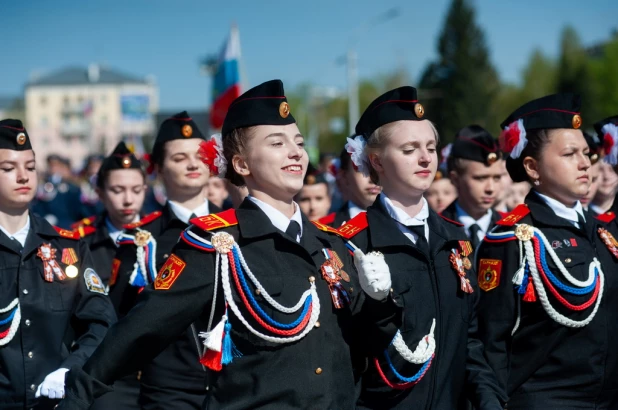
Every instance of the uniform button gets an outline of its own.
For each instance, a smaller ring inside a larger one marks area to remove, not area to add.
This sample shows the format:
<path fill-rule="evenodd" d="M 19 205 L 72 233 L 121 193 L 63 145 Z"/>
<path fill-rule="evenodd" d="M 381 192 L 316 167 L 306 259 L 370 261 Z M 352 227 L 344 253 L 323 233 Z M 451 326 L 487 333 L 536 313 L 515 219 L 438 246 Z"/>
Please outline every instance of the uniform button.
<path fill-rule="evenodd" d="M 566 258 L 565 261 L 565 263 L 571 263 L 572 259 L 571 261 L 571 258 Z"/>
<path fill-rule="evenodd" d="M 32 384 L 30 387 L 31 390 L 34 391 L 36 390 L 36 385 Z"/>
<path fill-rule="evenodd" d="M 261 293 L 260 289 L 256 289 L 255 291 L 256 295 L 260 295 Z"/>
<path fill-rule="evenodd" d="M 31 325 L 31 321 L 28 319 L 25 320 L 25 325 L 28 326 L 30 326 Z"/>
<path fill-rule="evenodd" d="M 209 386 L 206 386 L 205 389 L 207 391 L 209 391 Z"/>
<path fill-rule="evenodd" d="M 313 276 L 311 276 L 307 279 L 309 279 L 310 283 L 314 283 L 315 281 L 315 277 Z"/>
<path fill-rule="evenodd" d="M 163 257 L 165 259 L 166 259 L 170 256 L 168 254 L 164 254 Z"/>
<path fill-rule="evenodd" d="M 319 375 L 322 373 L 322 369 L 318 367 L 315 371 L 316 374 Z"/>
<path fill-rule="evenodd" d="M 318 321 L 317 320 L 314 326 L 317 328 L 321 327 L 320 326 L 320 322 Z"/>
<path fill-rule="evenodd" d="M 30 292 L 26 289 L 22 289 L 24 290 L 22 291 L 24 295 L 26 295 Z"/>
<path fill-rule="evenodd" d="M 32 359 L 34 355 L 32 351 L 31 351 L 27 353 L 28 357 Z"/>
<path fill-rule="evenodd" d="M 350 287 L 349 291 L 350 289 L 350 293 L 353 293 L 354 289 L 353 287 Z"/>

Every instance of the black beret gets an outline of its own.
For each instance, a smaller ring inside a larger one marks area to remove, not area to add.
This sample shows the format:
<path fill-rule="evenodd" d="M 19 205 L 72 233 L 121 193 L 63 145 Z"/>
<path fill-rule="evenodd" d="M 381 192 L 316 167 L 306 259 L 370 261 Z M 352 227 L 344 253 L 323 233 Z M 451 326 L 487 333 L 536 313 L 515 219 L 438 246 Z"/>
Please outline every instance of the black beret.
<path fill-rule="evenodd" d="M 290 108 L 284 93 L 283 83 L 279 80 L 272 80 L 261 84 L 247 91 L 233 101 L 229 108 L 222 127 L 222 133 L 223 139 L 235 129 L 261 125 L 288 125 L 296 122 L 290 111 Z"/>
<path fill-rule="evenodd" d="M 502 158 L 502 154 L 499 148 L 498 141 L 493 138 L 491 134 L 479 125 L 470 125 L 459 130 L 456 135 L 449 156 L 453 158 L 460 158 L 480 162 L 488 166 L 496 162 L 497 160 Z"/>
<path fill-rule="evenodd" d="M 310 162 L 303 182 L 304 185 L 314 185 L 322 183 L 328 184 L 325 174 L 316 169 Z"/>
<path fill-rule="evenodd" d="M 127 147 L 125 143 L 121 141 L 115 148 L 111 155 L 105 158 L 98 172 L 98 178 L 101 178 L 103 174 L 111 170 L 124 169 L 137 169 L 142 170 L 142 164 Z"/>
<path fill-rule="evenodd" d="M 21 121 L 13 119 L 0 120 L 0 149 L 7 149 L 19 151 L 30 150 L 32 149 L 31 142 L 28 134 Z"/>
<path fill-rule="evenodd" d="M 356 134 L 368 137 L 377 129 L 382 126 L 389 123 L 402 120 L 422 120 L 425 114 L 424 107 L 417 101 L 417 92 L 415 88 L 408 86 L 404 86 L 387 92 L 375 99 L 366 109 L 362 115 L 356 126 Z"/>
<path fill-rule="evenodd" d="M 204 135 L 201 133 L 196 124 L 187 112 L 183 111 L 165 120 L 161 125 L 155 141 L 153 147 L 151 158 L 152 163 L 157 163 L 162 159 L 163 153 L 163 148 L 165 143 L 172 140 L 194 138 L 205 139 Z"/>
<path fill-rule="evenodd" d="M 515 182 L 522 182 L 528 180 L 528 177 L 523 166 L 524 155 L 520 154 L 517 158 L 513 158 L 509 155 L 512 149 L 514 144 L 507 141 L 509 138 L 505 136 L 511 133 L 508 129 L 512 128 L 514 124 L 520 120 L 525 131 L 544 129 L 579 129 L 582 125 L 582 118 L 580 114 L 581 102 L 580 96 L 568 93 L 546 96 L 529 102 L 523 105 L 513 112 L 506 120 L 501 123 L 501 128 L 504 130 L 501 136 L 501 142 L 504 146 L 503 148 L 507 154 L 506 163 L 507 170 L 511 178 Z M 520 134 L 520 132 L 514 132 L 514 134 Z"/>
<path fill-rule="evenodd" d="M 586 141 L 589 148 L 589 157 L 591 161 L 591 164 L 595 164 L 602 157 L 603 153 L 603 145 L 600 139 L 595 135 L 590 134 L 586 132 L 583 132 Z"/>
<path fill-rule="evenodd" d="M 602 120 L 594 124 L 594 128 L 597 133 L 598 137 L 601 141 L 603 141 L 605 133 L 603 130 L 603 127 L 608 124 L 612 124 L 616 126 L 618 126 L 618 115 L 610 117 L 609 117 Z"/>

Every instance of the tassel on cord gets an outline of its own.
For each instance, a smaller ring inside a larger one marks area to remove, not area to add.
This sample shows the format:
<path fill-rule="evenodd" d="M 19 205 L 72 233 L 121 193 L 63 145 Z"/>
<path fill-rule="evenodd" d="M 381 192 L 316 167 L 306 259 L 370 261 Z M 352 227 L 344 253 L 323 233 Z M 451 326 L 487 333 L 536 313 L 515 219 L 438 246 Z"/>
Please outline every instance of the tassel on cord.
<path fill-rule="evenodd" d="M 238 358 L 243 356 L 238 350 L 231 339 L 231 334 L 230 334 L 232 326 L 228 321 L 225 325 L 225 333 L 223 338 L 223 342 L 222 355 L 221 361 L 223 365 L 227 365 L 231 363 L 235 357 Z"/>
<path fill-rule="evenodd" d="M 523 301 L 528 302 L 536 302 L 536 296 L 533 284 L 533 282 L 532 278 L 529 278 L 525 293 L 523 297 Z"/>
<path fill-rule="evenodd" d="M 517 271 L 514 276 L 512 280 L 512 283 L 517 286 L 521 286 L 524 276 L 524 266 L 522 265 Z"/>
<path fill-rule="evenodd" d="M 203 343 L 206 349 L 218 352 L 221 352 L 222 346 L 222 342 L 224 334 L 224 330 L 227 319 L 227 315 L 223 315 L 221 320 L 213 329 L 208 332 L 202 332 L 198 335 L 203 339 Z"/>
<path fill-rule="evenodd" d="M 214 371 L 222 371 L 222 362 L 221 360 L 222 356 L 222 352 L 219 352 L 211 350 L 207 350 L 203 357 L 200 359 L 200 363 L 206 367 Z"/>
<path fill-rule="evenodd" d="M 526 291 L 529 280 L 529 276 L 528 274 L 524 274 L 523 277 L 521 284 L 519 285 L 518 292 L 520 295 L 524 295 Z"/>

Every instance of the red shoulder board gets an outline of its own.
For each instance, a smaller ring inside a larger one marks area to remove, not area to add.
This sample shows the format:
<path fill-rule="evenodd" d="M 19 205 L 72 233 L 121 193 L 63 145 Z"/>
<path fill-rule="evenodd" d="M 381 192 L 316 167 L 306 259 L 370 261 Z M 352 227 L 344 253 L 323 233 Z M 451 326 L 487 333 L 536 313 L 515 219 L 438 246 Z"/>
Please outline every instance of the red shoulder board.
<path fill-rule="evenodd" d="M 337 229 L 339 235 L 347 239 L 350 239 L 360 232 L 368 227 L 367 215 L 366 212 L 362 212 Z"/>
<path fill-rule="evenodd" d="M 96 228 L 92 226 L 79 226 L 73 231 L 78 233 L 80 237 L 84 237 L 92 234 L 96 232 Z"/>
<path fill-rule="evenodd" d="M 92 225 L 95 221 L 97 217 L 96 214 L 95 216 L 91 216 L 86 218 L 81 219 L 81 220 L 76 222 L 71 225 L 71 229 L 75 230 L 81 226 L 88 226 Z"/>
<path fill-rule="evenodd" d="M 60 236 L 65 238 L 79 240 L 80 236 L 78 232 L 68 230 L 54 226 L 54 228 L 56 231 Z"/>
<path fill-rule="evenodd" d="M 511 212 L 499 221 L 498 220 L 497 225 L 506 226 L 512 226 L 523 218 L 531 212 L 526 204 L 520 204 Z"/>
<path fill-rule="evenodd" d="M 505 218 L 509 213 L 507 212 L 497 211 L 497 212 L 500 217 L 501 218 Z"/>
<path fill-rule="evenodd" d="M 336 215 L 336 213 L 334 212 L 322 218 L 318 219 L 318 221 L 320 224 L 327 225 L 334 223 Z"/>
<path fill-rule="evenodd" d="M 140 221 L 133 223 L 124 225 L 123 228 L 126 229 L 134 229 L 141 226 L 145 225 L 155 220 L 161 216 L 163 212 L 159 211 L 155 211 L 143 217 Z"/>
<path fill-rule="evenodd" d="M 340 235 L 339 231 L 331 226 L 327 225 L 323 222 L 321 222 L 323 218 L 317 221 L 312 221 L 313 226 L 314 225 L 320 230 L 327 232 L 334 233 L 338 235 Z"/>
<path fill-rule="evenodd" d="M 235 211 L 234 209 L 230 209 L 217 214 L 212 214 L 197 218 L 191 219 L 190 223 L 202 229 L 202 230 L 209 231 L 236 225 L 238 224 L 238 222 Z"/>
<path fill-rule="evenodd" d="M 444 215 L 440 214 L 438 214 L 441 218 L 459 227 L 464 226 L 462 223 L 455 221 L 445 217 Z"/>
<path fill-rule="evenodd" d="M 609 223 L 616 219 L 616 216 L 614 212 L 610 211 L 606 212 L 606 213 L 596 216 L 596 220 L 597 219 L 605 223 Z"/>

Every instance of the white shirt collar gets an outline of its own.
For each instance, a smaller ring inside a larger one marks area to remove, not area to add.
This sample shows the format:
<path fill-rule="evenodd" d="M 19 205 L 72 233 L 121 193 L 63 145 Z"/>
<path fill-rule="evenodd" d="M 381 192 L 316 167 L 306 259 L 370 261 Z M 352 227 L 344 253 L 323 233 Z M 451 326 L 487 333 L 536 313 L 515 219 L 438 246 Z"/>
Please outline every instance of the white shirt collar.
<path fill-rule="evenodd" d="M 171 209 L 177 218 L 186 224 L 189 224 L 191 214 L 194 214 L 198 217 L 204 216 L 210 214 L 209 209 L 208 201 L 205 199 L 204 203 L 193 210 L 190 210 L 174 202 L 175 201 L 168 200 Z"/>
<path fill-rule="evenodd" d="M 471 225 L 476 224 L 481 228 L 478 233 L 479 239 L 483 239 L 489 228 L 491 223 L 492 213 L 492 209 L 490 209 L 480 218 L 476 220 L 472 217 L 455 201 L 455 205 L 457 214 L 457 218 L 464 226 L 467 235 L 469 236 L 469 229 Z"/>
<path fill-rule="evenodd" d="M 423 204 L 421 211 L 415 216 L 411 217 L 402 209 L 394 205 L 387 195 L 382 192 L 380 195 L 380 200 L 390 217 L 399 222 L 398 227 L 401 232 L 413 243 L 416 244 L 418 238 L 416 234 L 406 227 L 413 226 L 424 225 L 425 238 L 429 243 L 429 234 L 427 221 L 429 214 L 429 207 L 427 202 L 424 197 L 422 198 Z"/>
<path fill-rule="evenodd" d="M 299 242 L 303 232 L 303 226 L 300 208 L 294 201 L 295 212 L 291 219 L 289 219 L 280 211 L 268 204 L 250 195 L 246 197 L 259 207 L 268 217 L 273 225 L 282 232 L 286 231 L 291 221 L 296 221 L 300 227 L 300 233 L 298 238 L 295 239 Z"/>
<path fill-rule="evenodd" d="M 105 222 L 108 233 L 108 235 L 116 246 L 117 247 L 119 246 L 117 242 L 118 238 L 123 231 L 123 229 L 119 229 L 114 226 L 109 218 L 110 217 L 106 217 Z M 133 219 L 132 223 L 139 222 L 140 218 L 140 217 L 139 213 L 134 220 Z"/>
<path fill-rule="evenodd" d="M 585 218 L 582 205 L 578 200 L 574 207 L 570 208 L 566 206 L 560 202 L 554 199 L 535 191 L 535 193 L 543 199 L 546 203 L 554 212 L 558 216 L 567 220 L 575 225 L 579 228 L 578 219 L 578 212 L 585 222 Z"/>
<path fill-rule="evenodd" d="M 18 241 L 22 246 L 22 247 L 26 245 L 25 244 L 29 231 L 30 227 L 30 218 L 28 214 L 27 220 L 24 226 L 15 233 L 14 234 L 10 234 L 5 228 L 0 225 L 0 229 L 5 235 L 11 239 L 14 239 Z"/>
<path fill-rule="evenodd" d="M 362 212 L 366 212 L 366 211 L 359 207 L 357 205 L 350 201 L 348 201 L 348 212 L 350 216 L 350 219 L 352 219 Z"/>
<path fill-rule="evenodd" d="M 607 212 L 597 205 L 590 203 L 588 207 L 589 209 L 590 210 L 600 215 L 606 213 L 604 212 Z"/>

